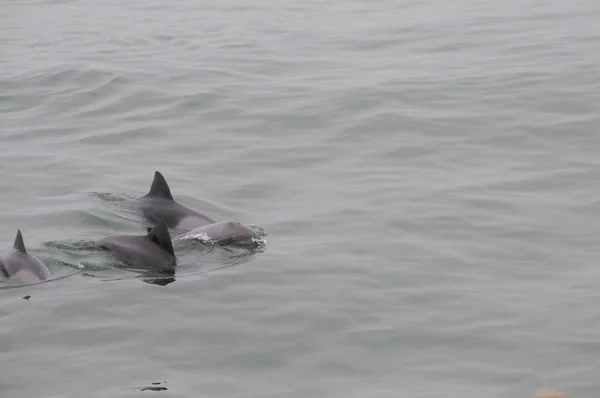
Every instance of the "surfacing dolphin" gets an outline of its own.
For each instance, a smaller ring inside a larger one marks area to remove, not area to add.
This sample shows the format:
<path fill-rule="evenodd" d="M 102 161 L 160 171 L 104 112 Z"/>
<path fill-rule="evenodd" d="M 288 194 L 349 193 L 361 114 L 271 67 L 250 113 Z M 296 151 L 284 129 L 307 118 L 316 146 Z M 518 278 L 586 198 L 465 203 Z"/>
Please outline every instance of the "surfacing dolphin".
<path fill-rule="evenodd" d="M 11 280 L 21 284 L 30 284 L 47 280 L 52 276 L 47 266 L 38 258 L 28 253 L 24 244 L 23 238 L 20 230 L 18 230 L 13 247 L 9 249 L 5 250 L 0 253 L 0 268 L 3 274 Z"/>
<path fill-rule="evenodd" d="M 126 235 L 110 236 L 102 239 L 97 242 L 97 246 L 115 254 L 118 259 L 132 268 L 156 271 L 174 271 L 176 264 L 176 259 L 171 239 L 166 225 L 161 221 L 148 231 L 147 235 Z"/>
<path fill-rule="evenodd" d="M 185 236 L 197 235 L 218 245 L 235 244 L 249 244 L 258 245 L 257 241 L 261 237 L 255 230 L 244 224 L 234 221 L 223 221 L 196 228 L 186 233 Z"/>
<path fill-rule="evenodd" d="M 169 227 L 184 230 L 191 230 L 209 224 L 215 223 L 216 220 L 207 215 L 183 205 L 174 200 L 169 187 L 164 177 L 159 171 L 155 171 L 154 179 L 151 186 L 149 193 L 137 199 L 136 202 L 145 216 L 153 222 L 163 221 Z"/>

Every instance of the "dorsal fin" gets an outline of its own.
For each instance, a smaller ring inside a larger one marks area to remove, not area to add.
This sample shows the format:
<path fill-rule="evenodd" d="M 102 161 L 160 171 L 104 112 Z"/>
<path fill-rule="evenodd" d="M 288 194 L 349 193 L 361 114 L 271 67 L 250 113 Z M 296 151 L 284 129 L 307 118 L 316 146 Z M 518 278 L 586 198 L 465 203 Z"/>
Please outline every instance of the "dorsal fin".
<path fill-rule="evenodd" d="M 163 221 L 159 221 L 152 229 L 148 231 L 147 236 L 152 242 L 156 244 L 162 249 L 174 256 L 175 255 L 171 239 L 167 227 Z"/>
<path fill-rule="evenodd" d="M 23 253 L 26 253 L 26 250 L 21 232 L 19 229 L 18 229 L 14 244 L 14 246 L 13 247 Z"/>
<path fill-rule="evenodd" d="M 164 177 L 159 171 L 155 171 L 154 179 L 149 192 L 146 196 L 156 197 L 166 199 L 173 200 L 173 198 L 169 187 Z"/>

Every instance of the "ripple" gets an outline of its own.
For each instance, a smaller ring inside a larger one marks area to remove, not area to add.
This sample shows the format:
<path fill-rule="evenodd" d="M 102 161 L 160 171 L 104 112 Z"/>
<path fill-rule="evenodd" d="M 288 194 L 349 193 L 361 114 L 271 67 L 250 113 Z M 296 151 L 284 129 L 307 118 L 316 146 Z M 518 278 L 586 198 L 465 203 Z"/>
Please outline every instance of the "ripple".
<path fill-rule="evenodd" d="M 84 271 L 81 270 L 77 270 L 66 274 L 54 275 L 50 279 L 43 281 L 33 283 L 24 285 L 15 285 L 8 281 L 0 281 L 0 290 L 12 289 L 17 288 L 24 288 L 37 285 L 43 284 L 50 283 L 67 278 L 80 274 Z M 29 300 L 29 298 L 26 299 Z"/>

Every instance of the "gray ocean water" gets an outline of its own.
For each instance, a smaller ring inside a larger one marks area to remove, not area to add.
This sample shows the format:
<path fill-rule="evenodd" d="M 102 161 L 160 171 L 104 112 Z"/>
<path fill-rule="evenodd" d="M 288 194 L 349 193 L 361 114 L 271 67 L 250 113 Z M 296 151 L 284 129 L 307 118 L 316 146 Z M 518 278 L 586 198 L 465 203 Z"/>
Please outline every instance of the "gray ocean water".
<path fill-rule="evenodd" d="M 10 248 L 19 228 L 30 251 L 40 256 L 60 280 L 18 288 L 0 282 L 0 394 L 1 398 L 66 397 L 528 397 L 541 387 L 567 392 L 575 398 L 600 397 L 600 3 L 595 0 L 500 2 L 477 0 L 220 1 L 4 0 L 0 6 L 0 248 Z M 121 208 L 122 201 L 148 192 L 155 170 L 163 172 L 177 200 L 222 220 L 237 220 L 266 230 L 267 247 L 259 252 L 193 245 L 178 249 L 182 265 L 171 284 L 154 283 L 84 249 L 87 243 L 115 234 L 141 234 L 148 223 Z"/>

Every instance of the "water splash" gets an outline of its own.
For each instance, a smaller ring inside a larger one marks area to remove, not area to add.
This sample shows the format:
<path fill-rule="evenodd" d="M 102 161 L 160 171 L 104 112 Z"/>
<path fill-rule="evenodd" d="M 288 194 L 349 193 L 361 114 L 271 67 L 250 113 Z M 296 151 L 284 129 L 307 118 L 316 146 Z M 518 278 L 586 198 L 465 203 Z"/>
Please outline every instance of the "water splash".
<path fill-rule="evenodd" d="M 216 244 L 216 242 L 212 240 L 212 238 L 208 236 L 205 232 L 202 232 L 198 234 L 192 234 L 184 235 L 178 238 L 180 240 L 195 240 L 200 242 L 204 244 Z"/>

